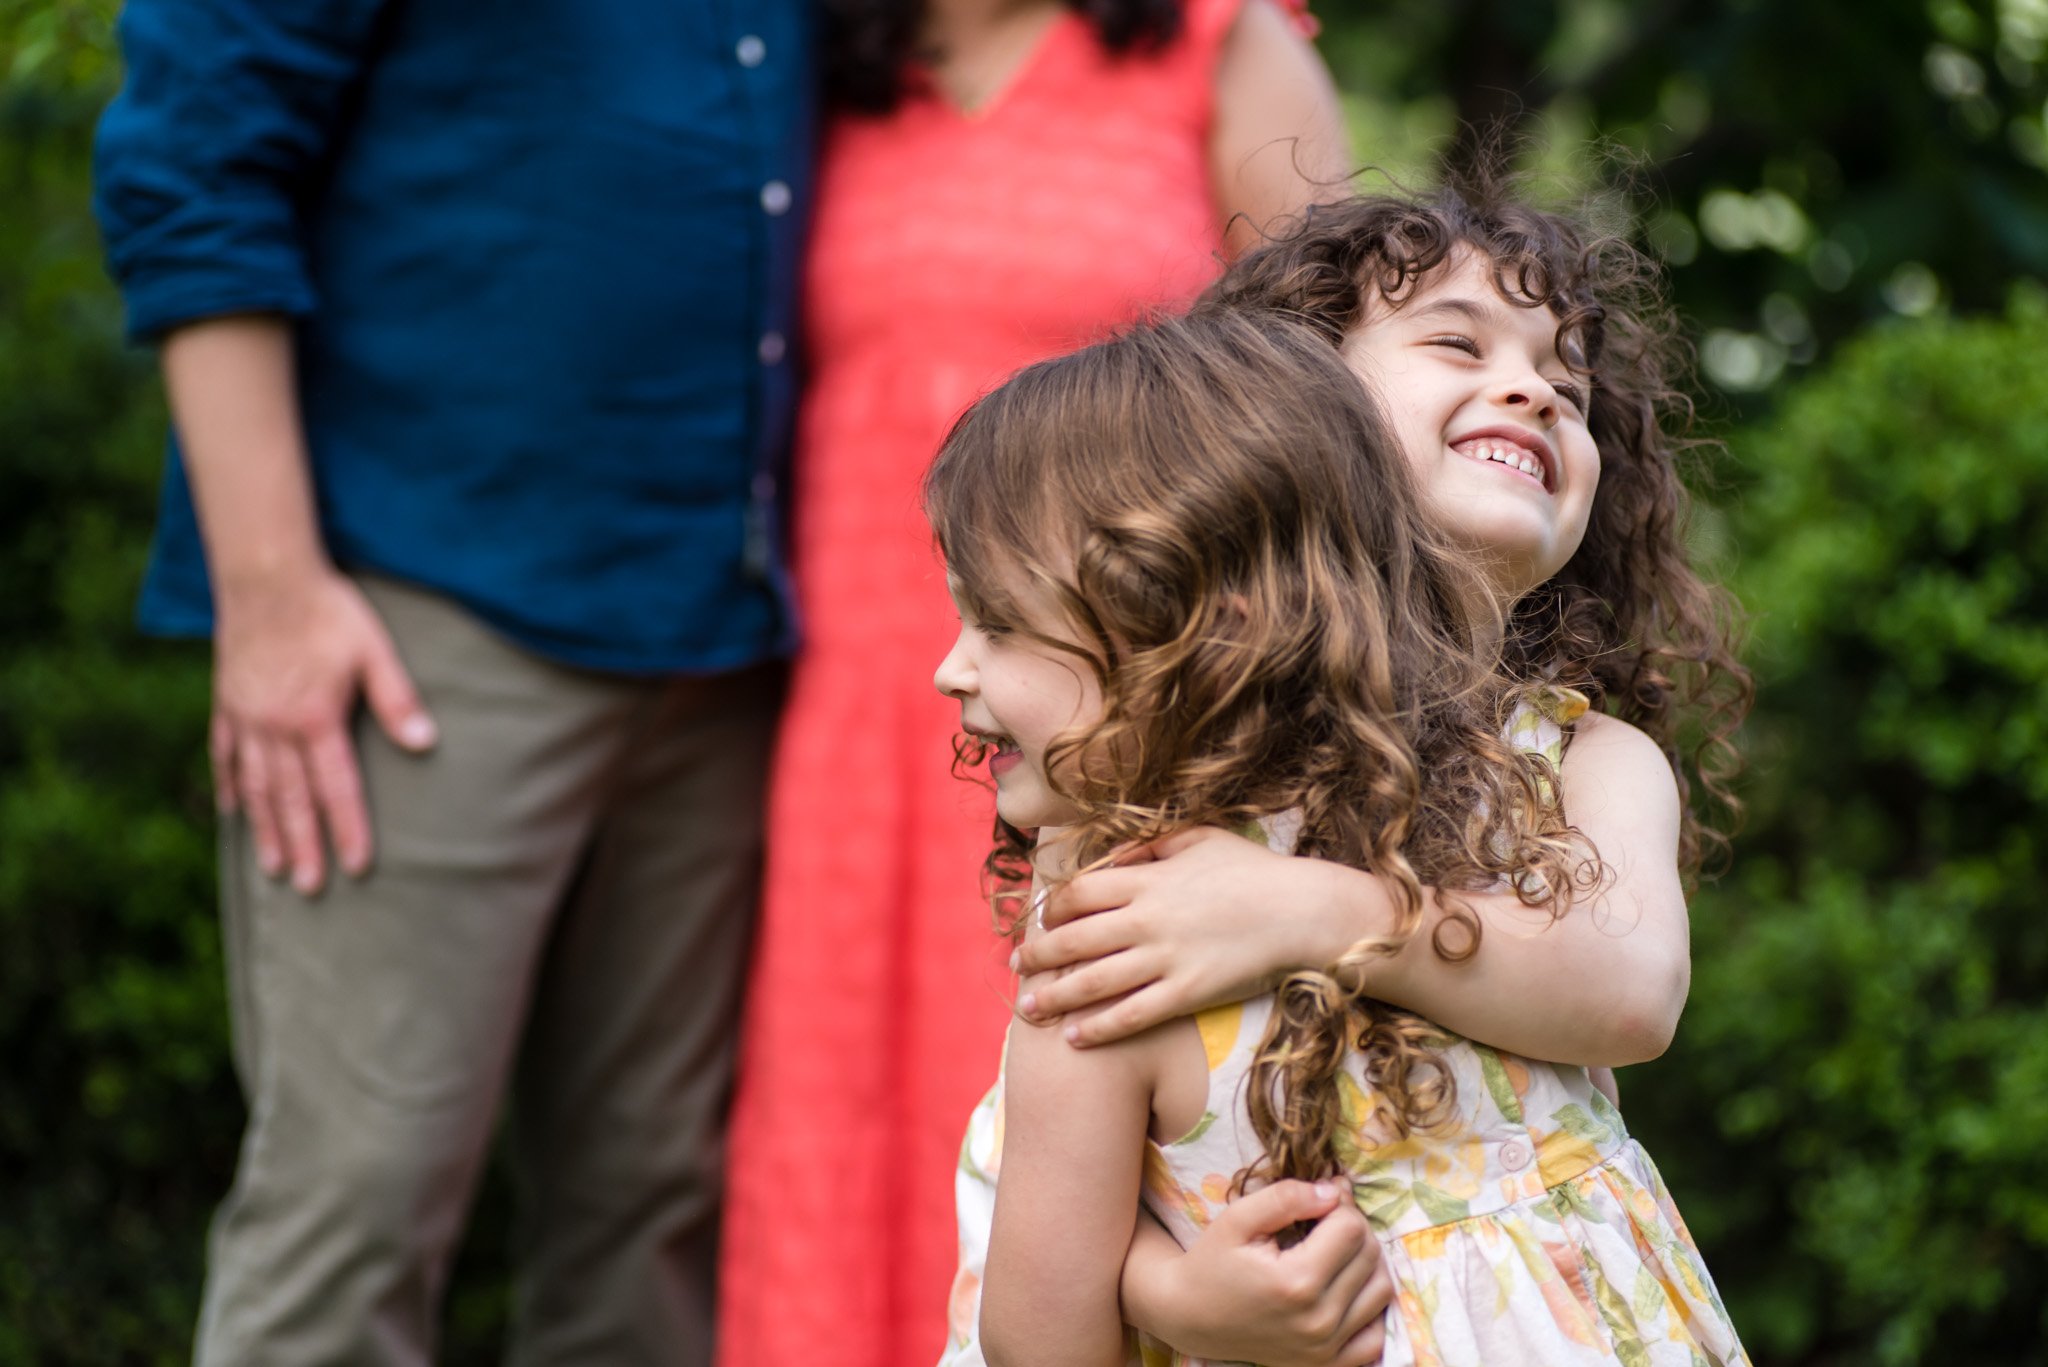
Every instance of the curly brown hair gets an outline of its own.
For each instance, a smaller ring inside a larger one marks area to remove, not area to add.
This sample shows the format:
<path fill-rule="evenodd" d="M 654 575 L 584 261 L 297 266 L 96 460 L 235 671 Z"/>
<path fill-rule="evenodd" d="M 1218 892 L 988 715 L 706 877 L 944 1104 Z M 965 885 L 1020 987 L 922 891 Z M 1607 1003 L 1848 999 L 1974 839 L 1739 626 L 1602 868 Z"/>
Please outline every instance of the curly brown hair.
<path fill-rule="evenodd" d="M 957 593 L 975 623 L 1009 629 L 1091 671 L 1102 689 L 1101 715 L 1054 738 L 1045 760 L 1048 781 L 1078 812 L 1065 834 L 1074 867 L 1097 867 L 1126 845 L 1202 824 L 1237 828 L 1288 812 L 1299 817 L 1298 851 L 1374 870 L 1393 892 L 1399 923 L 1377 952 L 1396 949 L 1420 923 L 1425 888 L 1519 888 L 1524 902 L 1560 913 L 1587 865 L 1548 797 L 1544 767 L 1503 740 L 1503 723 L 1522 699 L 1465 615 L 1479 587 L 1474 572 L 1424 517 L 1406 465 L 1363 385 L 1311 328 L 1277 313 L 1218 312 L 1140 325 L 1109 341 L 1025 369 L 969 410 L 953 429 L 925 480 L 924 501 Z M 1251 1112 L 1270 1174 L 1316 1178 L 1342 1170 L 1339 1144 L 1359 1142 L 1340 1100 L 1344 1061 L 1356 1048 L 1395 1128 L 1434 1121 L 1451 1095 L 1434 1027 L 1359 993 L 1361 952 L 1332 971 L 1290 977 L 1253 1077 Z M 1011 887 L 1030 875 L 1030 835 L 1000 822 L 988 868 Z M 982 757 L 968 737 L 963 762 Z"/>
<path fill-rule="evenodd" d="M 1702 578 L 1685 544 L 1691 506 L 1679 459 L 1702 443 L 1689 437 L 1694 409 L 1680 382 L 1690 367 L 1657 265 L 1621 236 L 1596 231 L 1573 216 L 1534 207 L 1513 179 L 1484 158 L 1428 193 L 1371 193 L 1314 206 L 1286 232 L 1239 257 L 1196 308 L 1282 310 L 1310 325 L 1334 346 L 1381 308 L 1398 309 L 1435 272 L 1468 249 L 1492 264 L 1494 283 L 1505 301 L 1521 307 L 1549 307 L 1558 319 L 1558 349 L 1593 372 L 1587 420 L 1601 456 L 1600 480 L 1583 542 L 1563 570 L 1512 605 L 1506 647 L 1509 670 L 1579 689 L 1598 707 L 1642 729 L 1666 751 L 1685 802 L 1679 854 L 1687 875 L 1696 874 L 1708 852 L 1721 855 L 1740 806 L 1731 789 L 1741 761 L 1731 739 L 1754 698 L 1751 677 L 1738 658 L 1739 617 L 1733 596 Z M 1702 791 L 1714 819 L 1703 819 L 1694 797 Z"/>
<path fill-rule="evenodd" d="M 821 8 L 823 84 L 828 102 L 861 114 L 888 114 L 898 106 L 919 63 L 931 61 L 933 54 L 920 46 L 920 32 L 927 11 L 923 0 L 825 0 Z M 1155 51 L 1168 45 L 1180 34 L 1183 0 L 1066 0 L 1066 8 L 1080 13 L 1092 26 L 1099 42 L 1111 53 Z"/>

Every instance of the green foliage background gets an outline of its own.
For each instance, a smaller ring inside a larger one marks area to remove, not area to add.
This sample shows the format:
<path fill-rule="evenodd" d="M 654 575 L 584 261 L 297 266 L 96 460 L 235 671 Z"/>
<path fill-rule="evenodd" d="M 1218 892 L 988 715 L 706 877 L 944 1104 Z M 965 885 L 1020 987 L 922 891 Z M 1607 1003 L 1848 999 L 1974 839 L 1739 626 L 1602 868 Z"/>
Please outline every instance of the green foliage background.
<path fill-rule="evenodd" d="M 2036 911 L 2048 826 L 2048 298 L 2046 0 L 1873 0 L 1857 6 L 1705 0 L 1332 0 L 1316 7 L 1365 154 L 1397 175 L 1417 176 L 1463 121 L 1510 115 L 1531 134 L 1530 161 L 1568 191 L 1620 154 L 1636 168 L 1615 208 L 1641 217 L 1699 334 L 1709 412 L 1729 441 L 1709 479 L 1705 529 L 1754 614 L 1761 703 L 1748 735 L 1750 819 L 1729 874 L 1696 899 L 1694 995 L 1676 1048 L 1623 1080 L 1630 1120 L 1662 1162 L 1759 1364 L 2048 1364 L 2048 919 Z M 113 85 L 111 0 L 0 0 L 0 944 L 0 1364 L 174 1362 L 187 1353 L 208 1212 L 231 1172 L 241 1113 L 227 1060 L 202 733 L 208 692 L 204 649 L 142 642 L 128 625 L 151 518 L 164 414 L 147 358 L 125 351 L 87 207 L 90 125 Z M 504 1191 L 488 1186 L 451 1297 L 447 1360 L 490 1360 L 502 1322 Z"/>

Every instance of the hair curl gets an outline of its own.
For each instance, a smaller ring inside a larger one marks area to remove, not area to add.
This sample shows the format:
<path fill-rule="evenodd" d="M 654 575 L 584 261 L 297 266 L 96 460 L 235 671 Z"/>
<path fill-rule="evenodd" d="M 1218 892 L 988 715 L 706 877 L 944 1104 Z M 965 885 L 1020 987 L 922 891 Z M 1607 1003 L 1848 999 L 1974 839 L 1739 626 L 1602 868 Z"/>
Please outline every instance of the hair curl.
<path fill-rule="evenodd" d="M 1495 287 L 1511 305 L 1551 308 L 1559 320 L 1558 351 L 1593 372 L 1588 421 L 1602 461 L 1600 481 L 1583 543 L 1561 571 L 1513 605 L 1505 657 L 1511 671 L 1579 689 L 1598 707 L 1643 729 L 1671 760 L 1683 798 L 1680 863 L 1690 877 L 1708 854 L 1722 855 L 1741 805 L 1731 789 L 1741 763 L 1732 738 L 1754 698 L 1751 678 L 1736 654 L 1740 620 L 1733 597 L 1696 572 L 1685 542 L 1691 503 L 1679 469 L 1680 456 L 1703 443 L 1688 437 L 1694 408 L 1679 382 L 1690 367 L 1656 264 L 1622 237 L 1598 232 L 1571 216 L 1532 206 L 1494 152 L 1426 194 L 1372 193 L 1313 207 L 1285 232 L 1244 254 L 1204 296 L 1197 309 L 1280 309 L 1312 326 L 1334 346 L 1381 308 L 1397 309 L 1463 249 L 1491 263 Z M 1693 798 L 1701 789 L 1720 820 L 1703 819 Z"/>
<path fill-rule="evenodd" d="M 924 501 L 958 593 L 976 623 L 1005 627 L 1091 671 L 1102 688 L 1101 716 L 1054 738 L 1045 759 L 1048 779 L 1077 813 L 1066 830 L 1074 867 L 1097 867 L 1123 846 L 1194 826 L 1299 818 L 1297 850 L 1373 870 L 1387 882 L 1399 914 L 1394 934 L 1326 973 L 1296 973 L 1286 983 L 1253 1076 L 1251 1111 L 1270 1175 L 1318 1178 L 1343 1169 L 1342 1144 L 1358 1142 L 1359 1116 L 1346 1123 L 1340 1078 L 1347 1053 L 1356 1048 L 1395 1128 L 1432 1123 L 1451 1094 L 1432 1026 L 1362 995 L 1356 971 L 1369 953 L 1397 949 L 1421 921 L 1425 889 L 1518 888 L 1527 904 L 1561 910 L 1564 892 L 1590 875 L 1548 796 L 1546 770 L 1503 739 L 1503 722 L 1521 699 L 1464 614 L 1482 584 L 1423 516 L 1408 470 L 1364 386 L 1309 327 L 1276 313 L 1214 312 L 1138 326 L 1107 342 L 1025 369 L 962 416 L 926 477 Z M 988 870 L 1013 884 L 1031 870 L 1029 835 L 999 821 Z"/>
<path fill-rule="evenodd" d="M 920 66 L 929 64 L 936 55 L 919 40 L 928 9 L 922 0 L 826 0 L 821 8 L 823 84 L 828 102 L 858 113 L 880 116 L 897 108 Z M 1114 54 L 1160 50 L 1181 33 L 1182 0 L 1066 0 L 1066 7 L 1087 19 L 1104 48 Z"/>

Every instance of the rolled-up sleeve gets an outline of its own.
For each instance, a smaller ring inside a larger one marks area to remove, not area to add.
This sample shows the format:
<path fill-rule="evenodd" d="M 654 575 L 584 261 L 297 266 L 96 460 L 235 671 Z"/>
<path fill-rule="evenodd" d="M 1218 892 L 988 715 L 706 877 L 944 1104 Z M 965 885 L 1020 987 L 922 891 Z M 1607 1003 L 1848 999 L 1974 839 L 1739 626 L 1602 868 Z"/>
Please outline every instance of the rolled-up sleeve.
<path fill-rule="evenodd" d="M 127 301 L 129 335 L 143 341 L 200 318 L 247 311 L 303 315 L 316 305 L 302 226 L 307 197 L 333 147 L 343 106 L 375 41 L 378 19 L 390 0 L 129 0 L 119 25 L 126 83 L 101 120 L 95 154 L 95 202 L 112 272 Z"/>

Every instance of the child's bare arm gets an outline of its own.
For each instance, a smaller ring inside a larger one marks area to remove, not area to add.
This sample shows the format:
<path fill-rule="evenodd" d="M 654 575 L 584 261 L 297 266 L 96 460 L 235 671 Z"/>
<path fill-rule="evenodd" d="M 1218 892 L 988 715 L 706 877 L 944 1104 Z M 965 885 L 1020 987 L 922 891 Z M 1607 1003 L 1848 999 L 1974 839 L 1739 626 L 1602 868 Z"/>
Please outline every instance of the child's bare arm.
<path fill-rule="evenodd" d="M 1445 913 L 1433 895 L 1420 928 L 1401 952 L 1372 966 L 1368 990 L 1469 1037 L 1534 1058 L 1609 1067 L 1655 1058 L 1669 1044 L 1690 978 L 1687 917 L 1677 866 L 1678 792 L 1668 764 L 1653 742 L 1628 724 L 1597 715 L 1582 721 L 1560 769 L 1565 813 L 1599 851 L 1610 880 L 1554 923 L 1510 894 L 1459 894 L 1485 926 L 1478 952 L 1461 963 L 1446 962 L 1430 946 L 1430 932 Z M 1027 1017 L 1042 1021 L 1093 1003 L 1103 1008 L 1062 1026 L 1076 1044 L 1099 1044 L 1209 1005 L 1261 991 L 1288 970 L 1330 963 L 1356 943 L 1389 930 L 1392 904 L 1377 877 L 1325 861 L 1287 858 L 1228 833 L 1206 829 L 1161 841 L 1155 860 L 1082 875 L 1058 891 L 1047 907 L 1048 932 L 1024 947 L 1020 963 L 1027 972 L 1075 966 L 1019 1000 Z"/>
<path fill-rule="evenodd" d="M 1164 1229 L 1142 1214 L 1122 1275 L 1124 1319 L 1185 1355 L 1215 1361 L 1257 1362 L 1267 1367 L 1372 1367 L 1380 1361 L 1384 1343 L 1384 1314 L 1392 1286 L 1376 1238 L 1352 1199 L 1348 1184 L 1283 1181 L 1233 1201 L 1188 1249 L 1183 1250 Z M 1297 1245 L 1282 1249 L 1276 1236 L 1297 1222 L 1313 1220 L 1316 1226 Z"/>
<path fill-rule="evenodd" d="M 1141 1043 L 1126 1042 L 1101 1050 L 1079 1051 L 1066 1048 L 1055 1030 L 1020 1022 L 1014 1027 L 1006 1058 L 1004 1152 L 983 1289 L 980 1327 L 983 1352 L 991 1367 L 1122 1367 L 1126 1357 L 1118 1280 L 1135 1225 L 1151 1100 L 1151 1084 Z"/>

